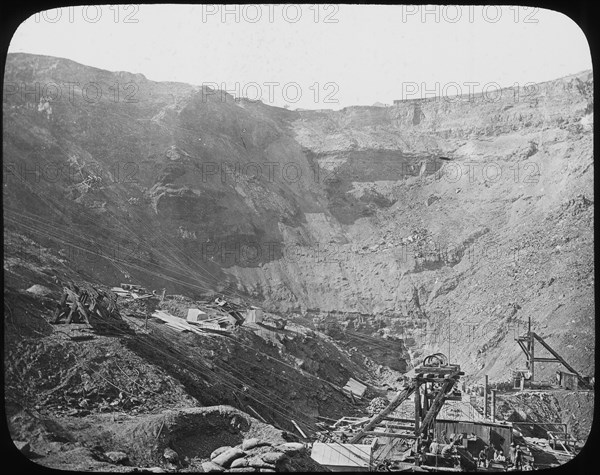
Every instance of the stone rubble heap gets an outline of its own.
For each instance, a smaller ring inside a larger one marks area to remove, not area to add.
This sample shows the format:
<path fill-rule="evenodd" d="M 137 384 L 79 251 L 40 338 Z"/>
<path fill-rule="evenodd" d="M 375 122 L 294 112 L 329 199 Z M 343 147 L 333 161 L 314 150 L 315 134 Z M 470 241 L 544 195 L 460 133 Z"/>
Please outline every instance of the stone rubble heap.
<path fill-rule="evenodd" d="M 371 400 L 371 401 L 368 407 L 367 408 L 367 413 L 370 415 L 378 414 L 380 412 L 388 406 L 389 402 L 388 400 L 382 397 L 376 397 Z"/>

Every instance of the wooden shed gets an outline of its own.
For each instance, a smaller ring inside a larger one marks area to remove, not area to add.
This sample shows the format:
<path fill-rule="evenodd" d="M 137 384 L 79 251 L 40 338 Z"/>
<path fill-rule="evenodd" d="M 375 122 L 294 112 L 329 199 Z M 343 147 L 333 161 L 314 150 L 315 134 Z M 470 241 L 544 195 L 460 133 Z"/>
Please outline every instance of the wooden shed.
<path fill-rule="evenodd" d="M 560 378 L 559 385 L 562 388 L 570 390 L 578 390 L 578 379 L 576 374 L 570 372 L 564 371 L 560 371 L 559 374 Z"/>
<path fill-rule="evenodd" d="M 325 443 L 315 442 L 312 449 L 311 458 L 328 469 L 334 472 L 359 472 L 370 471 L 372 463 L 373 444 L 357 444 Z"/>
<path fill-rule="evenodd" d="M 484 444 L 496 448 L 501 448 L 507 456 L 512 440 L 512 424 L 502 424 L 483 422 L 443 420 L 439 419 L 435 422 L 434 435 L 439 441 L 444 433 L 448 438 L 453 434 L 463 434 L 463 446 L 476 457 Z"/>

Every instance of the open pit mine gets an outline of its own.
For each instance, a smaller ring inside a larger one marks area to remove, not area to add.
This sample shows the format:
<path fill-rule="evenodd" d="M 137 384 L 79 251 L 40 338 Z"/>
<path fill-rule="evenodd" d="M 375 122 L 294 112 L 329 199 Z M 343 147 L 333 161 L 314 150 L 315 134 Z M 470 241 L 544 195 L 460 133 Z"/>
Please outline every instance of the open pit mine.
<path fill-rule="evenodd" d="M 449 101 L 433 98 L 330 110 L 292 110 L 234 97 L 223 91 L 180 83 L 150 81 L 140 74 L 106 71 L 54 57 L 11 52 L 5 66 L 3 104 L 4 318 L 5 411 L 12 441 L 24 462 L 62 470 L 133 472 L 426 471 L 484 471 L 533 470 L 564 465 L 584 452 L 593 419 L 595 355 L 594 310 L 593 78 L 591 70 L 490 97 L 476 95 Z M 101 94 L 85 89 L 92 82 Z"/>

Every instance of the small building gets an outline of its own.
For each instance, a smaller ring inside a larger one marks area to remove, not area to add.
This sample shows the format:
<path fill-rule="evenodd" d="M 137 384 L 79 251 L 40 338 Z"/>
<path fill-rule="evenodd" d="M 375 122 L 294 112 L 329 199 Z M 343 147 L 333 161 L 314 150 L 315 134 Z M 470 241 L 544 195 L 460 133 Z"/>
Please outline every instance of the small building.
<path fill-rule="evenodd" d="M 517 370 L 513 370 L 512 375 L 513 388 L 523 390 L 525 387 L 525 382 L 531 380 L 531 372 L 528 370 L 519 369 Z"/>
<path fill-rule="evenodd" d="M 578 378 L 576 374 L 570 372 L 564 371 L 558 371 L 558 382 L 560 387 L 565 389 L 572 390 L 578 390 Z"/>
<path fill-rule="evenodd" d="M 502 448 L 505 455 L 508 455 L 512 438 L 512 424 L 504 424 L 484 422 L 468 421 L 460 421 L 439 419 L 435 421 L 434 430 L 434 436 L 439 440 L 444 437 L 448 438 L 453 434 L 463 434 L 463 445 L 475 458 L 484 446 L 490 446 L 496 448 Z"/>
<path fill-rule="evenodd" d="M 200 321 L 206 320 L 209 316 L 204 312 L 196 308 L 189 308 L 188 311 L 186 320 L 191 323 L 196 323 Z"/>
<path fill-rule="evenodd" d="M 318 463 L 333 472 L 357 472 L 370 471 L 372 463 L 373 444 L 355 444 L 327 443 L 315 442 L 312 447 L 311 458 Z"/>
<path fill-rule="evenodd" d="M 261 323 L 263 320 L 263 310 L 257 307 L 251 307 L 250 309 L 246 310 L 245 315 L 245 323 Z"/>

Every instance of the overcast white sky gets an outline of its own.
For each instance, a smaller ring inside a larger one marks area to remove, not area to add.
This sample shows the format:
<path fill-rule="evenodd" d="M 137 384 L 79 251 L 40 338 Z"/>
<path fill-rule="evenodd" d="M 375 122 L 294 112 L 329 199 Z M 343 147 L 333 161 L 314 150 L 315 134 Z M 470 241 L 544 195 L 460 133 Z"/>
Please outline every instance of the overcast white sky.
<path fill-rule="evenodd" d="M 32 17 L 21 25 L 12 39 L 9 52 L 26 52 L 68 58 L 84 64 L 114 71 L 141 73 L 151 80 L 188 82 L 192 84 L 217 83 L 231 92 L 254 98 L 260 93 L 266 103 L 281 106 L 287 103 L 292 107 L 337 109 L 351 105 L 370 105 L 376 102 L 390 103 L 395 99 L 419 97 L 427 92 L 450 95 L 496 89 L 496 84 L 504 86 L 549 80 L 592 68 L 589 48 L 584 33 L 568 17 L 553 11 L 526 7 L 291 5 L 227 6 L 176 5 L 104 6 L 53 10 Z"/>

